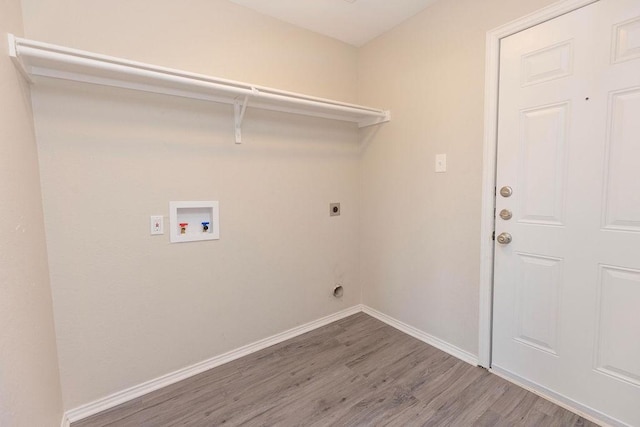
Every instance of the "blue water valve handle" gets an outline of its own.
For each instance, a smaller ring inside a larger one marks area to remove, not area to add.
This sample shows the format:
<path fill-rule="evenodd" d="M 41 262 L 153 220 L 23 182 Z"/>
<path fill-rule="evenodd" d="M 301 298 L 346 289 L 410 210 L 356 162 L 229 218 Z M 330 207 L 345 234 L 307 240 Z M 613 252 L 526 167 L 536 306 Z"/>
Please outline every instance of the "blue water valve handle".
<path fill-rule="evenodd" d="M 207 232 L 209 230 L 209 226 L 210 222 L 201 222 L 202 226 L 203 232 Z"/>

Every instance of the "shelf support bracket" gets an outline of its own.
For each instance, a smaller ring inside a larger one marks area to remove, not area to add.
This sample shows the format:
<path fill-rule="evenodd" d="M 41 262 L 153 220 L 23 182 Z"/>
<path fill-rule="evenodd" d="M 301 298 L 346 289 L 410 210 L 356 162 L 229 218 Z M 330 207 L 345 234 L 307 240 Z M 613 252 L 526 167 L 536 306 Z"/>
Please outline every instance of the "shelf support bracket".
<path fill-rule="evenodd" d="M 242 132 L 241 130 L 244 117 L 248 103 L 249 95 L 246 95 L 243 101 L 237 100 L 235 101 L 234 106 L 235 131 L 235 143 L 238 144 L 242 143 Z"/>

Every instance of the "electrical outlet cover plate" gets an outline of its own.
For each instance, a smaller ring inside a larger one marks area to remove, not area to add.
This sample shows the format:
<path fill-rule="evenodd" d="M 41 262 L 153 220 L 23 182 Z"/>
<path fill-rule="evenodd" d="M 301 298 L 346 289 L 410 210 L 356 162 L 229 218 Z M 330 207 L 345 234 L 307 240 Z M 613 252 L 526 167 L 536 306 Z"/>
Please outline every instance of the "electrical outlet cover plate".
<path fill-rule="evenodd" d="M 150 217 L 150 234 L 153 235 L 160 235 L 164 234 L 163 225 L 163 216 L 159 215 L 153 215 L 151 216 Z"/>

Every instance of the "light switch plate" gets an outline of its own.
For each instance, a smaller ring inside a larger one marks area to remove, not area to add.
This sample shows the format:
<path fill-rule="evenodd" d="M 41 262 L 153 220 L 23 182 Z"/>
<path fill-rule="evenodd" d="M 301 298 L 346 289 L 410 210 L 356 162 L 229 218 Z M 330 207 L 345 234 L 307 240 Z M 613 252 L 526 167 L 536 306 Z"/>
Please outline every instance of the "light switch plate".
<path fill-rule="evenodd" d="M 435 172 L 439 173 L 446 172 L 446 154 L 437 154 L 435 157 Z"/>

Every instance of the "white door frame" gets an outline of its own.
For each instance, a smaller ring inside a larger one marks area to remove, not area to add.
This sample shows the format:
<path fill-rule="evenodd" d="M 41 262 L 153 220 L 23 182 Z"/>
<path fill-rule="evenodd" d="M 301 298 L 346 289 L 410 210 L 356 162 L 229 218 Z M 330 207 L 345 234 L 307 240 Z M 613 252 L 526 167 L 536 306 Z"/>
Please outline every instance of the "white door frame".
<path fill-rule="evenodd" d="M 491 344 L 492 322 L 494 244 L 492 237 L 494 231 L 495 215 L 496 160 L 497 138 L 498 103 L 500 40 L 511 35 L 600 0 L 562 0 L 533 13 L 487 32 L 486 40 L 484 126 L 482 198 L 481 225 L 481 254 L 479 310 L 479 347 L 478 364 L 486 368 L 491 368 Z"/>

